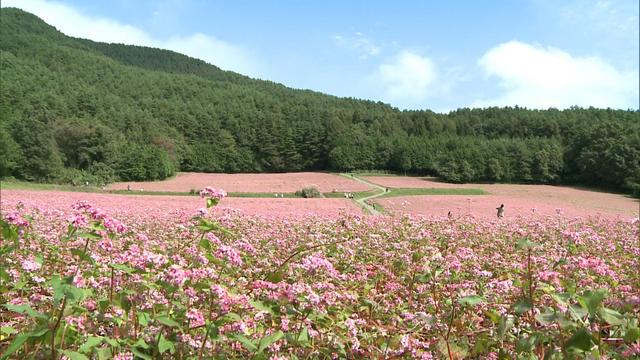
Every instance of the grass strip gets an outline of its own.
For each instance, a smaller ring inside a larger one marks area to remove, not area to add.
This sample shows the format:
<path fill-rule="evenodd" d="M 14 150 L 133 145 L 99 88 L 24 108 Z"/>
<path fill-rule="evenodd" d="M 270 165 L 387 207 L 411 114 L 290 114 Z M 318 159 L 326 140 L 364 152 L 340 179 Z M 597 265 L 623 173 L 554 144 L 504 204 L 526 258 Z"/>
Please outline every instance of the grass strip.
<path fill-rule="evenodd" d="M 8 190 L 24 190 L 57 191 L 112 194 L 127 195 L 149 195 L 172 196 L 199 196 L 198 192 L 185 191 L 181 192 L 177 191 L 144 191 L 134 190 L 130 191 L 126 190 L 106 190 L 93 186 L 79 186 L 52 184 L 36 183 L 20 181 L 1 181 L 0 188 Z M 244 192 L 229 192 L 228 197 L 251 198 L 276 198 L 275 193 L 267 192 L 256 193 Z M 278 197 L 287 198 L 301 198 L 294 193 L 278 193 Z"/>
<path fill-rule="evenodd" d="M 299 196 L 294 193 L 276 193 L 279 195 L 276 197 L 275 192 L 271 193 L 271 192 L 254 193 L 246 192 L 229 192 L 228 197 L 248 198 L 302 198 L 302 196 Z"/>
<path fill-rule="evenodd" d="M 389 188 L 389 192 L 385 193 L 377 198 L 383 198 L 405 196 L 428 195 L 485 195 L 489 193 L 481 189 L 467 188 Z"/>

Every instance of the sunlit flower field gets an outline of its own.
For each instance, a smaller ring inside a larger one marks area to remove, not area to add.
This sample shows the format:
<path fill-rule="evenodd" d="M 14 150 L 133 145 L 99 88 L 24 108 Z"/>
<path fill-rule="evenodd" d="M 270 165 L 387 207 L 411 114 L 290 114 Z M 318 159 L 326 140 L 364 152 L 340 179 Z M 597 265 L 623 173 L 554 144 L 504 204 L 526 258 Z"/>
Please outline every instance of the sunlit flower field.
<path fill-rule="evenodd" d="M 249 217 L 230 211 L 214 211 L 225 192 L 209 188 L 202 191 L 198 206 L 174 213 L 174 220 L 150 221 L 143 207 L 123 201 L 117 207 L 129 209 L 116 216 L 87 201 L 77 201 L 65 208 L 52 208 L 3 199 L 0 250 L 0 350 L 1 358 L 132 359 L 247 359 L 386 359 L 496 359 L 631 358 L 640 356 L 640 232 L 638 219 L 571 218 L 560 216 L 523 216 L 511 221 L 488 220 L 469 216 L 420 218 L 408 216 L 364 217 L 342 212 L 330 217 Z"/>

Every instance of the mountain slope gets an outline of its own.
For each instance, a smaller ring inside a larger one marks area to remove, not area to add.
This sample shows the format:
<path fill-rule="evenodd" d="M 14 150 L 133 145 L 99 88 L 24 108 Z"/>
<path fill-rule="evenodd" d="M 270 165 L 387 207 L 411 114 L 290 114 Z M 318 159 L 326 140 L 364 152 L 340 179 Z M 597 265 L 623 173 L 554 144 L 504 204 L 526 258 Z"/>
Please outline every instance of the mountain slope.
<path fill-rule="evenodd" d="M 519 108 L 461 109 L 446 115 L 425 111 L 401 111 L 381 103 L 331 96 L 307 90 L 295 90 L 276 83 L 246 77 L 171 51 L 135 46 L 100 43 L 66 36 L 33 15 L 17 9 L 1 8 L 0 13 L 0 72 L 2 83 L 0 90 L 0 150 L 9 155 L 0 158 L 0 176 L 12 176 L 25 179 L 67 182 L 76 181 L 109 181 L 115 179 L 161 179 L 177 171 L 240 172 L 318 170 L 384 169 L 435 174 L 454 181 L 552 182 L 567 181 L 629 189 L 639 171 L 640 146 L 636 143 L 640 120 L 638 111 L 582 109 L 536 111 Z M 604 140 L 597 134 L 608 134 Z"/>

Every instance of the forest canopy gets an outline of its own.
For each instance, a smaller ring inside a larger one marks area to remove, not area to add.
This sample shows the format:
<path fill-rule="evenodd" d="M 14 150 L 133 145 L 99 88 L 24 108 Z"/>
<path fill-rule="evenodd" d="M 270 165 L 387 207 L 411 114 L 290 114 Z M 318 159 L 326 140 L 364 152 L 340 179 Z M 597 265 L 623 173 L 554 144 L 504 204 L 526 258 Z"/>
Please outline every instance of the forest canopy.
<path fill-rule="evenodd" d="M 383 103 L 331 96 L 313 91 L 291 89 L 277 83 L 249 78 L 174 52 L 144 47 L 101 43 L 66 36 L 35 16 L 17 9 L 0 9 L 0 154 L 0 176 L 34 181 L 99 183 L 120 180 L 153 180 L 166 178 L 179 171 L 224 172 L 265 172 L 376 169 L 439 176 L 451 182 L 565 183 L 593 186 L 640 194 L 640 113 L 637 109 L 623 110 L 584 108 L 533 110 L 516 107 L 476 109 L 462 108 L 444 115 L 428 111 L 401 111 Z"/>

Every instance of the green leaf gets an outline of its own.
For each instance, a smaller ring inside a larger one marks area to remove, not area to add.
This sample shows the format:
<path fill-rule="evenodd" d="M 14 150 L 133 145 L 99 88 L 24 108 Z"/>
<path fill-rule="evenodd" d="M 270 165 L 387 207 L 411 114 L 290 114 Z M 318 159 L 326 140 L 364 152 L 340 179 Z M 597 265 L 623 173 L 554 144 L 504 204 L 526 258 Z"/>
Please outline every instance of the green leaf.
<path fill-rule="evenodd" d="M 574 320 L 578 320 L 582 321 L 582 319 L 588 315 L 588 310 L 578 305 L 570 305 L 568 308 L 569 313 Z"/>
<path fill-rule="evenodd" d="M 68 303 L 74 302 L 78 302 L 82 301 L 86 297 L 89 292 L 88 290 L 79 288 L 73 285 L 63 285 L 64 293 L 64 294 L 67 298 Z"/>
<path fill-rule="evenodd" d="M 271 334 L 264 337 L 260 340 L 259 345 L 257 352 L 259 353 L 263 352 L 266 348 L 283 337 L 284 337 L 284 333 L 282 331 L 278 330 L 277 332 Z"/>
<path fill-rule="evenodd" d="M 454 359 L 463 359 L 467 357 L 467 350 L 459 345 L 452 341 L 450 342 L 448 348 L 444 339 L 441 339 L 437 344 L 437 348 L 439 352 L 443 355 L 439 358 L 445 358 L 449 359 L 448 353 L 450 349 Z"/>
<path fill-rule="evenodd" d="M 503 338 L 507 332 L 508 331 L 513 327 L 514 323 L 514 318 L 515 317 L 506 315 L 501 317 L 500 322 L 498 328 L 498 336 L 499 338 Z"/>
<path fill-rule="evenodd" d="M 212 323 L 209 323 L 207 326 L 209 331 L 208 332 L 208 337 L 214 342 L 219 340 L 219 327 Z"/>
<path fill-rule="evenodd" d="M 86 261 L 92 264 L 96 263 L 95 262 L 93 258 L 92 258 L 83 251 L 79 249 L 72 249 L 70 252 L 74 255 L 79 257 L 81 260 Z"/>
<path fill-rule="evenodd" d="M 602 308 L 599 312 L 601 318 L 606 322 L 611 325 L 619 325 L 623 323 L 623 321 L 624 317 L 618 312 L 612 309 L 606 308 Z"/>
<path fill-rule="evenodd" d="M 126 293 L 120 293 L 118 298 L 118 302 L 120 306 L 123 310 L 128 313 L 131 309 L 132 305 Z"/>
<path fill-rule="evenodd" d="M 567 302 L 571 299 L 571 295 L 567 293 L 550 293 L 550 295 L 554 301 L 556 301 L 558 304 L 566 306 Z"/>
<path fill-rule="evenodd" d="M 595 291 L 585 291 L 582 295 L 578 296 L 578 301 L 582 307 L 588 310 L 590 316 L 595 316 L 599 307 L 600 307 L 603 301 L 607 295 L 607 291 L 603 289 L 600 289 Z"/>
<path fill-rule="evenodd" d="M 578 349 L 586 352 L 590 350 L 593 345 L 592 338 L 588 331 L 584 328 L 579 328 L 574 334 L 565 344 L 565 348 L 570 349 L 575 348 L 573 349 Z"/>
<path fill-rule="evenodd" d="M 517 242 L 516 247 L 520 249 L 530 249 L 539 246 L 539 244 L 529 241 L 530 240 L 526 238 L 522 238 Z"/>
<path fill-rule="evenodd" d="M 432 276 L 431 273 L 424 273 L 416 276 L 416 281 L 422 283 L 426 283 L 430 281 Z"/>
<path fill-rule="evenodd" d="M 297 338 L 297 341 L 302 345 L 306 345 L 309 343 L 308 328 L 305 326 L 303 326 L 303 327 Z"/>
<path fill-rule="evenodd" d="M 199 243 L 199 247 L 210 252 L 212 250 L 210 241 L 208 239 L 204 238 L 202 238 Z"/>
<path fill-rule="evenodd" d="M 242 317 L 236 313 L 230 312 L 229 312 L 216 320 L 216 323 L 220 324 L 224 324 L 228 322 L 235 322 L 242 321 Z"/>
<path fill-rule="evenodd" d="M 249 303 L 258 310 L 268 312 L 268 313 L 273 315 L 275 313 L 274 312 L 273 308 L 267 305 L 263 302 L 259 300 L 249 300 Z"/>
<path fill-rule="evenodd" d="M 173 343 L 165 338 L 161 333 L 158 343 L 158 350 L 160 354 L 164 353 L 165 351 L 169 350 L 172 355 L 175 351 L 175 348 Z"/>
<path fill-rule="evenodd" d="M 90 353 L 92 348 L 93 348 L 99 345 L 104 341 L 104 337 L 100 336 L 89 336 L 87 340 L 84 344 L 80 346 L 79 351 L 85 353 Z"/>
<path fill-rule="evenodd" d="M 473 295 L 469 296 L 466 296 L 458 299 L 458 303 L 465 305 L 474 306 L 484 301 L 485 300 L 481 297 L 477 295 Z"/>
<path fill-rule="evenodd" d="M 18 241 L 19 238 L 17 228 L 15 225 L 10 224 L 4 220 L 0 220 L 0 225 L 2 228 L 2 237 L 8 241 Z"/>
<path fill-rule="evenodd" d="M 546 326 L 547 325 L 554 322 L 557 316 L 557 314 L 551 310 L 547 309 L 544 312 L 536 314 L 535 319 L 541 324 Z"/>
<path fill-rule="evenodd" d="M 631 327 L 626 330 L 626 332 L 624 338 L 625 342 L 629 343 L 633 343 L 640 339 L 640 329 L 637 327 Z"/>
<path fill-rule="evenodd" d="M 145 340 L 141 338 L 132 345 L 135 347 L 145 349 L 149 349 L 149 345 L 144 341 Z"/>
<path fill-rule="evenodd" d="M 40 337 L 47 334 L 50 330 L 48 326 L 44 325 L 43 326 L 28 333 L 26 334 L 31 338 L 35 338 Z"/>
<path fill-rule="evenodd" d="M 147 326 L 151 318 L 150 314 L 149 314 L 145 312 L 138 312 L 137 314 L 137 318 L 140 325 L 145 326 Z"/>
<path fill-rule="evenodd" d="M 31 308 L 30 305 L 26 304 L 17 305 L 9 304 L 5 304 L 5 307 L 10 311 L 17 312 L 15 313 L 25 314 L 29 316 L 29 317 L 43 319 L 49 319 L 46 315 L 39 312 Z"/>
<path fill-rule="evenodd" d="M 213 206 L 215 206 L 219 203 L 219 199 L 217 198 L 207 198 L 207 208 L 209 208 Z"/>
<path fill-rule="evenodd" d="M 533 307 L 529 299 L 520 299 L 514 306 L 514 310 L 516 314 L 521 315 L 528 311 L 530 311 Z"/>
<path fill-rule="evenodd" d="M 81 232 L 83 233 L 78 233 L 77 236 L 80 237 L 87 239 L 102 239 L 102 236 L 94 232 Z"/>
<path fill-rule="evenodd" d="M 141 358 L 145 360 L 152 360 L 154 359 L 150 356 L 137 349 L 136 347 L 130 347 L 129 349 L 136 357 Z"/>
<path fill-rule="evenodd" d="M 171 327 L 177 327 L 180 325 L 176 321 L 168 317 L 164 316 L 158 316 L 160 317 L 156 317 L 156 320 L 164 325 Z"/>
<path fill-rule="evenodd" d="M 136 269 L 130 267 L 122 264 L 110 264 L 109 266 L 113 268 L 115 270 L 121 271 L 127 274 L 133 274 Z"/>
<path fill-rule="evenodd" d="M 282 271 L 271 272 L 267 277 L 266 280 L 273 283 L 278 283 L 282 281 L 284 277 L 284 275 L 282 272 Z"/>
<path fill-rule="evenodd" d="M 85 355 L 74 351 L 67 350 L 63 350 L 63 353 L 71 360 L 89 360 Z"/>
<path fill-rule="evenodd" d="M 5 281 L 3 282 L 9 283 L 11 280 L 11 278 L 9 274 L 5 269 L 4 267 L 0 267 L 0 280 Z M 7 247 L 3 247 L 5 248 L 0 249 L 0 258 L 5 257 L 5 254 L 9 252 L 8 251 L 6 252 L 4 251 L 8 248 Z"/>
<path fill-rule="evenodd" d="M 532 336 L 519 338 L 516 344 L 516 351 L 520 353 L 525 353 L 533 351 L 538 341 L 538 336 L 535 334 L 530 335 Z"/>
<path fill-rule="evenodd" d="M 1 359 L 6 359 L 13 353 L 20 348 L 25 341 L 29 339 L 30 336 L 27 334 L 19 334 L 9 346 L 3 354 L 2 353 Z"/>
<path fill-rule="evenodd" d="M 16 331 L 13 327 L 7 326 L 4 326 L 0 327 L 0 332 L 4 333 L 2 334 L 7 334 L 9 335 L 17 333 L 17 329 Z"/>
<path fill-rule="evenodd" d="M 252 340 L 248 339 L 247 337 L 242 334 L 231 334 L 227 336 L 230 340 L 234 340 L 240 342 L 245 348 L 251 352 L 255 352 L 257 349 L 257 347 Z"/>
<path fill-rule="evenodd" d="M 486 312 L 486 316 L 495 324 L 498 324 L 500 320 L 501 316 L 497 311 L 493 310 L 490 310 Z"/>
<path fill-rule="evenodd" d="M 103 360 L 112 359 L 113 357 L 112 352 L 111 354 L 111 349 L 107 347 L 103 347 L 96 350 L 96 355 L 97 353 L 98 360 Z"/>
<path fill-rule="evenodd" d="M 120 346 L 119 341 L 118 343 L 117 339 L 107 338 L 105 338 L 105 341 L 111 346 L 116 347 L 116 348 Z"/>
<path fill-rule="evenodd" d="M 360 302 L 368 308 L 370 309 L 374 309 L 378 307 L 378 304 L 374 301 L 367 298 L 361 297 L 360 300 Z"/>

